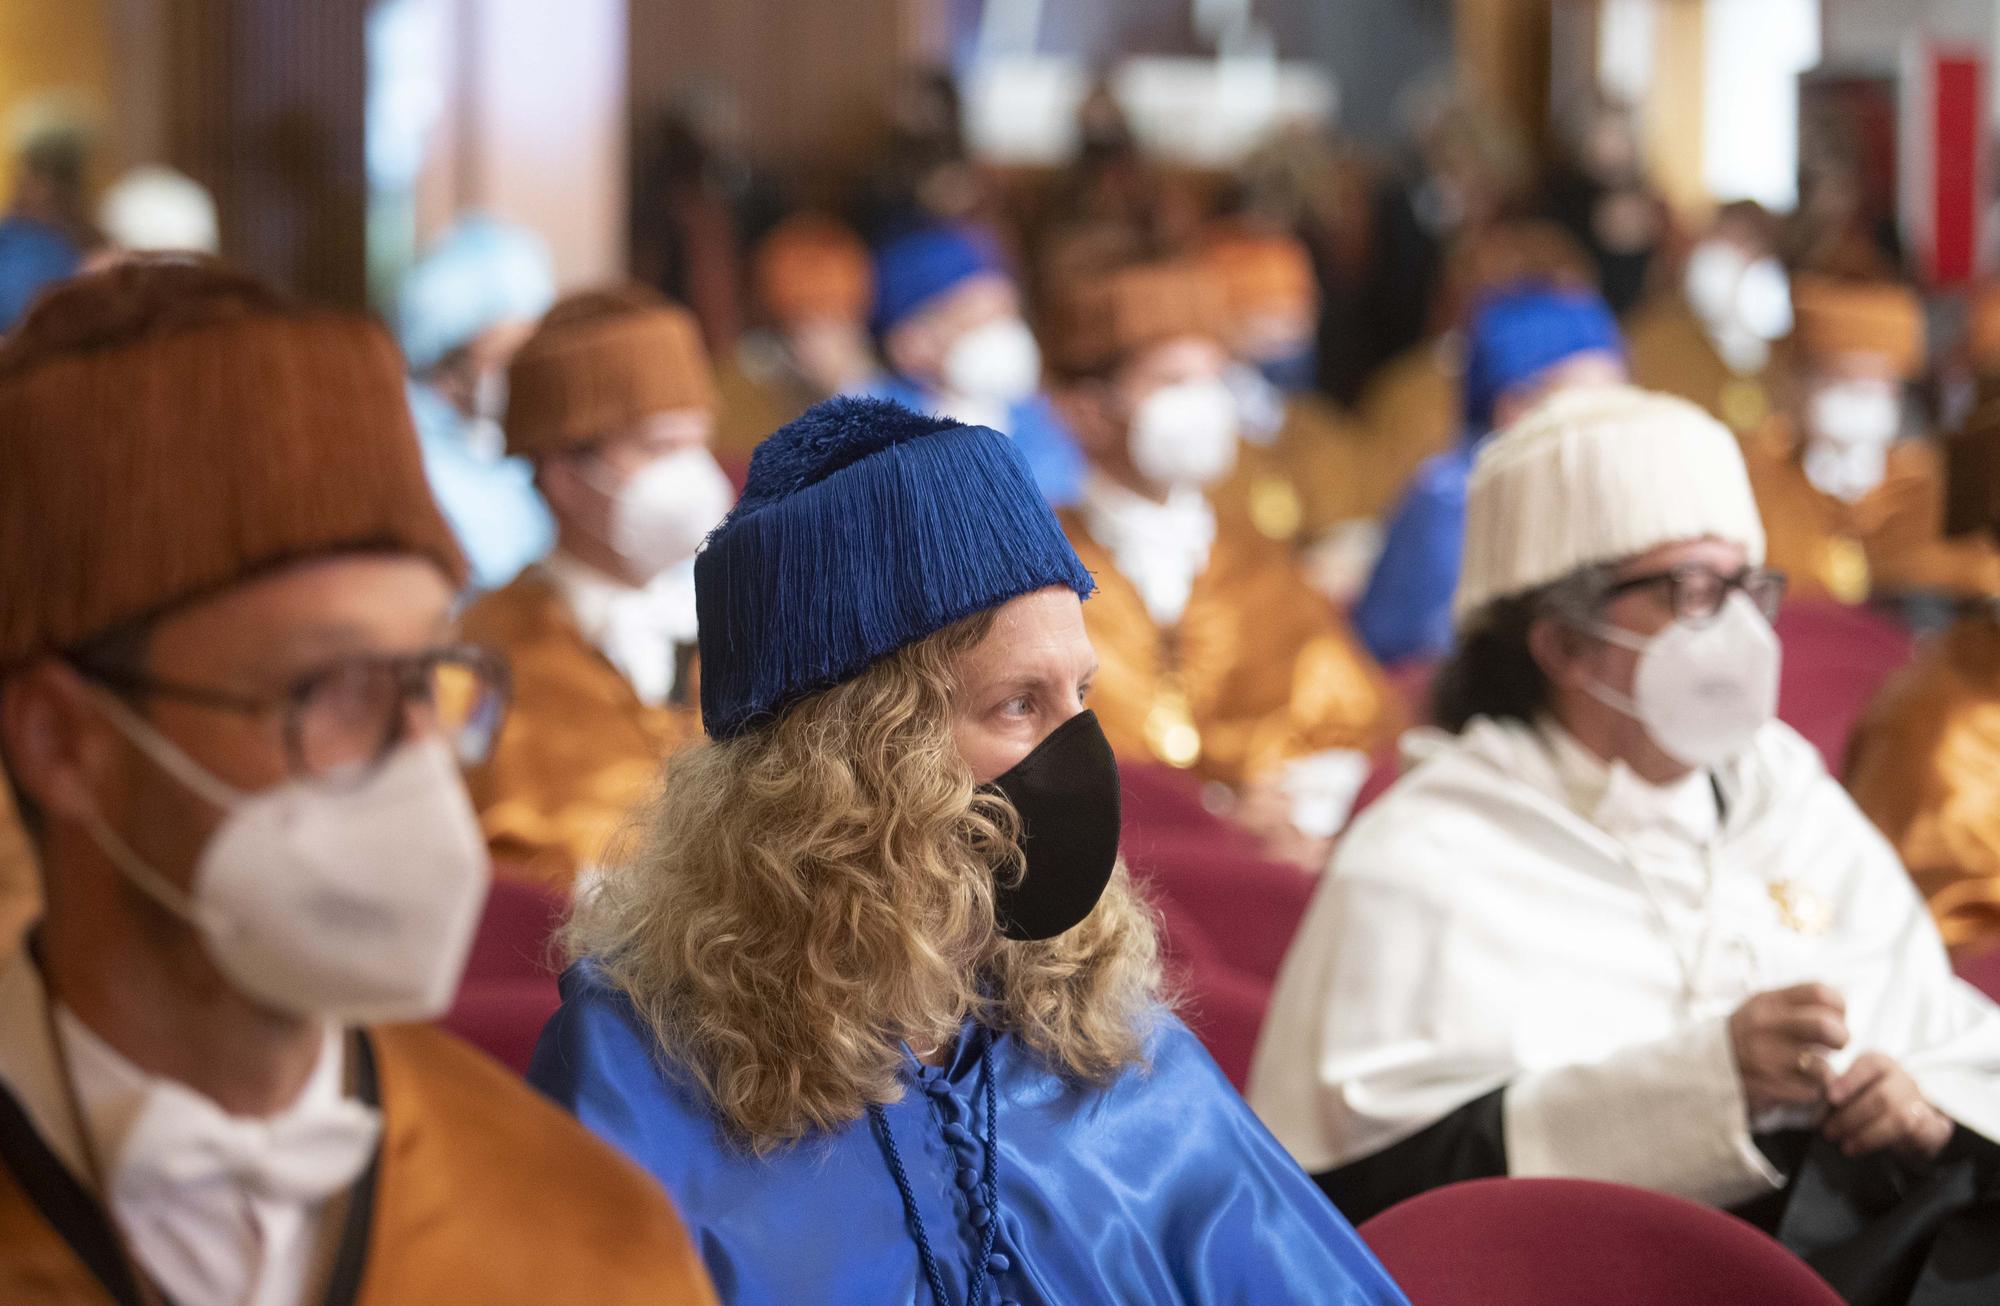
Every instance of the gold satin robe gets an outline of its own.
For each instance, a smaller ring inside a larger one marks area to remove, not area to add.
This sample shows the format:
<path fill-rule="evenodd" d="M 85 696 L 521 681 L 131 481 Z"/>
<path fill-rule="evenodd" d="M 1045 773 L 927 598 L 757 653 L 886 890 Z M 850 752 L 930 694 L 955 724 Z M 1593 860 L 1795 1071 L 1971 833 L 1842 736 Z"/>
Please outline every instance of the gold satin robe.
<path fill-rule="evenodd" d="M 1717 352 L 1693 311 L 1679 295 L 1661 296 L 1636 310 L 1625 323 L 1624 331 L 1633 383 L 1643 388 L 1677 395 L 1698 404 L 1743 437 L 1757 432 L 1769 419 L 1773 410 L 1770 366 L 1753 375 L 1736 374 Z"/>
<path fill-rule="evenodd" d="M 1205 778 L 1239 787 L 1267 776 L 1288 761 L 1332 748 L 1371 752 L 1394 738 L 1404 722 L 1396 692 L 1326 600 L 1307 586 L 1287 546 L 1264 537 L 1243 519 L 1219 512 L 1217 534 L 1208 567 L 1196 577 L 1180 623 L 1166 631 L 1156 625 L 1135 587 L 1115 566 L 1075 513 L 1064 513 L 1064 525 L 1078 554 L 1100 588 L 1083 606 L 1086 627 L 1101 664 L 1090 702 L 1118 756 L 1191 768 Z"/>
<path fill-rule="evenodd" d="M 758 352 L 747 342 L 737 355 L 720 363 L 716 370 L 717 392 L 716 427 L 711 447 L 719 459 L 747 462 L 758 443 L 824 397 L 787 368 L 769 346 Z"/>
<path fill-rule="evenodd" d="M 1926 647 L 1916 662 L 1888 684 L 1859 726 L 1849 749 L 1847 784 L 1856 802 L 1894 845 L 1930 905 L 1947 946 L 1962 956 L 2000 945 L 2000 618 L 1985 614 L 1964 618 Z"/>
<path fill-rule="evenodd" d="M 2000 593 L 2000 551 L 1984 535 L 1947 538 L 1944 533 L 1945 491 L 1941 454 L 1929 440 L 1905 439 L 1891 449 L 1884 481 L 1859 501 L 1851 504 L 1818 490 L 1807 477 L 1785 418 L 1776 418 L 1756 437 L 1745 441 L 1745 459 L 1768 538 L 1769 564 L 1789 574 L 1791 594 L 1857 603 L 1879 596 L 1918 591 L 1973 596 Z"/>
<path fill-rule="evenodd" d="M 478 1303 L 482 1306 L 535 1306 L 559 1302 L 588 1302 L 595 1306 L 714 1306 L 715 1292 L 671 1204 L 659 1186 L 579 1124 L 491 1061 L 448 1036 L 428 1028 L 400 1027 L 369 1031 L 384 1122 L 357 1306 L 412 1306 L 419 1303 Z M 0 1301 L 65 1306 L 106 1306 L 114 1300 L 6 1166 L 0 1166 Z"/>
<path fill-rule="evenodd" d="M 512 668 L 513 699 L 506 726 L 489 761 L 469 774 L 467 782 L 500 871 L 566 892 L 578 871 L 602 862 L 622 829 L 652 793 L 664 758 L 700 734 L 697 699 L 690 686 L 689 706 L 652 707 L 642 701 L 625 677 L 579 630 L 560 591 L 539 568 L 531 568 L 507 586 L 477 600 L 464 617 L 465 638 L 503 653 Z"/>
<path fill-rule="evenodd" d="M 1380 493 L 1373 515 L 1384 516 L 1395 507 L 1416 471 L 1427 459 L 1456 447 L 1465 426 L 1462 382 L 1453 348 L 1446 340 L 1425 341 L 1389 361 L 1368 384 L 1356 409 L 1375 463 L 1368 482 Z"/>
<path fill-rule="evenodd" d="M 1290 397 L 1282 426 L 1269 446 L 1242 444 L 1236 472 L 1212 494 L 1222 511 L 1247 518 L 1263 536 L 1284 542 L 1310 543 L 1344 522 L 1379 519 L 1401 490 L 1401 480 L 1390 481 L 1396 460 L 1384 457 L 1366 427 L 1317 394 Z"/>

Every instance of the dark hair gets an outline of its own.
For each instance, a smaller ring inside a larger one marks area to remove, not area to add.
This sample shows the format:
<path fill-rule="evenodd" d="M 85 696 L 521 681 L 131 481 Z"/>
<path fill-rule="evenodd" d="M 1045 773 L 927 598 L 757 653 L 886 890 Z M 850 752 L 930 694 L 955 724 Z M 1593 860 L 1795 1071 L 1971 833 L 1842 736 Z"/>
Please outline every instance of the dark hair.
<path fill-rule="evenodd" d="M 1530 636 L 1536 621 L 1552 616 L 1577 621 L 1594 614 L 1612 570 L 1607 567 L 1586 567 L 1552 584 L 1491 602 L 1468 623 L 1454 650 L 1440 668 L 1432 685 L 1432 716 L 1436 726 L 1457 735 L 1477 717 L 1530 722 L 1547 709 L 1552 686 L 1531 649 Z"/>

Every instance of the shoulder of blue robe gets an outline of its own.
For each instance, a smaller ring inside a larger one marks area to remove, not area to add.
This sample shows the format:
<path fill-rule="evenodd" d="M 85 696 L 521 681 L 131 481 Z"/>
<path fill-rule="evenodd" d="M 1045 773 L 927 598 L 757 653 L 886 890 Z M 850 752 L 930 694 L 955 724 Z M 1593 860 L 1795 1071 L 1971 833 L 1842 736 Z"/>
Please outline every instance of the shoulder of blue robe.
<path fill-rule="evenodd" d="M 1149 1063 L 1102 1087 L 1078 1086 L 1051 1074 L 1016 1039 L 999 1037 L 992 1053 L 999 1098 L 1000 1271 L 994 1300 L 1053 1303 L 1066 1301 L 1400 1303 L 1403 1297 L 1359 1239 L 1247 1108 L 1184 1025 L 1164 1013 L 1149 1043 Z M 728 1139 L 700 1091 L 671 1068 L 632 1006 L 585 965 L 563 977 L 564 1004 L 541 1038 L 530 1080 L 657 1177 L 674 1197 L 724 1301 L 744 1306 L 806 1301 L 857 1304 L 915 1300 L 921 1282 L 917 1254 L 877 1136 L 864 1120 L 761 1158 Z M 885 1111 L 949 1287 L 961 1294 L 976 1241 L 956 1179 L 959 1160 L 943 1137 L 941 1114 L 959 1113 L 976 1137 L 984 1117 L 975 1059 L 963 1057 L 949 1084 L 955 1107 L 914 1091 Z"/>
<path fill-rule="evenodd" d="M 1080 501 L 1088 465 L 1071 432 L 1046 396 L 1036 395 L 1014 405 L 1009 412 L 1010 435 L 1015 439 L 1027 460 L 1038 487 L 1052 506 L 1059 508 L 1072 506 Z"/>
<path fill-rule="evenodd" d="M 532 471 L 520 458 L 489 459 L 480 457 L 467 443 L 466 420 L 431 388 L 412 382 L 407 388 L 428 482 L 472 569 L 472 589 L 486 591 L 502 587 L 528 566 L 544 558 L 554 545 L 554 522 L 533 482 Z"/>
<path fill-rule="evenodd" d="M 1413 657 L 1442 655 L 1452 645 L 1451 602 L 1458 579 L 1463 541 L 1467 486 L 1473 459 L 1471 446 L 1463 445 L 1428 459 L 1417 471 L 1385 534 L 1383 550 L 1352 618 L 1355 630 L 1377 660 L 1385 664 Z"/>
<path fill-rule="evenodd" d="M 15 216 L 0 219 L 0 331 L 12 329 L 45 287 L 74 274 L 82 263 L 82 252 L 58 229 L 28 218 Z"/>

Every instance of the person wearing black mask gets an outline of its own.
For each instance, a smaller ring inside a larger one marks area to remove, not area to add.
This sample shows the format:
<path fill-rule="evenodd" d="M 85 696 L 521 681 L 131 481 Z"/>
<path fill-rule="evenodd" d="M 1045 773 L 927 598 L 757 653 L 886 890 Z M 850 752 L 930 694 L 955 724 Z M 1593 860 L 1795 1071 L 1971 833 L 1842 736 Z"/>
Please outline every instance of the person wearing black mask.
<path fill-rule="evenodd" d="M 1117 764 L 1085 700 L 1097 667 L 1079 603 L 1094 587 L 1009 437 L 877 400 L 837 398 L 813 408 L 758 447 L 744 496 L 697 561 L 706 742 L 673 757 L 634 851 L 579 903 L 563 1007 L 544 1034 L 530 1077 L 675 1193 L 727 1301 L 910 1302 L 1105 1300 L 1401 1302 L 1381 1268 L 1237 1098 L 1206 1053 L 1162 1002 L 1154 923 L 1119 862 Z"/>

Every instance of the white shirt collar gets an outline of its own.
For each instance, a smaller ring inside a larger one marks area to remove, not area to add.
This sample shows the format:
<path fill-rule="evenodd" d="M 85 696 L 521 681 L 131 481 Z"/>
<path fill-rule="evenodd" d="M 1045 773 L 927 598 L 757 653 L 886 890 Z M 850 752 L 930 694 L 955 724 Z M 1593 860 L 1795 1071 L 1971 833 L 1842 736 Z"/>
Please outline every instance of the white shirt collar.
<path fill-rule="evenodd" d="M 541 569 L 562 596 L 581 634 L 613 663 L 647 705 L 658 707 L 669 701 L 676 686 L 680 647 L 696 642 L 697 629 L 693 558 L 667 569 L 645 586 L 632 586 L 607 575 L 559 550 L 544 561 Z"/>
<path fill-rule="evenodd" d="M 1153 620 L 1162 627 L 1176 626 L 1183 615 L 1195 579 L 1209 564 L 1217 529 L 1214 509 L 1202 491 L 1189 487 L 1174 488 L 1163 503 L 1151 500 L 1094 473 L 1086 479 L 1079 507 L 1089 534 L 1110 553 L 1115 568 L 1134 585 Z"/>
<path fill-rule="evenodd" d="M 1714 779 L 1707 770 L 1698 770 L 1668 785 L 1653 785 L 1639 776 L 1624 762 L 1603 760 L 1550 717 L 1538 723 L 1570 809 L 1616 839 L 1649 833 L 1673 836 L 1694 844 L 1706 843 L 1719 832 L 1721 816 Z"/>

